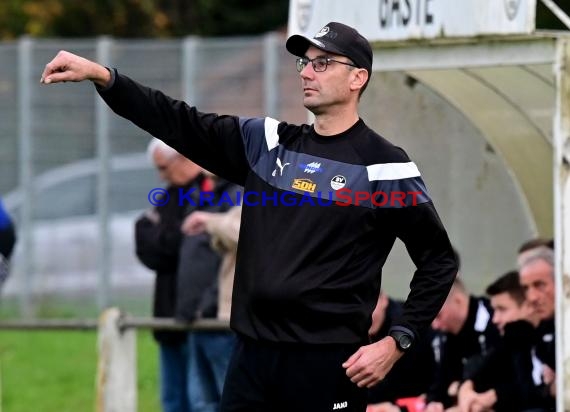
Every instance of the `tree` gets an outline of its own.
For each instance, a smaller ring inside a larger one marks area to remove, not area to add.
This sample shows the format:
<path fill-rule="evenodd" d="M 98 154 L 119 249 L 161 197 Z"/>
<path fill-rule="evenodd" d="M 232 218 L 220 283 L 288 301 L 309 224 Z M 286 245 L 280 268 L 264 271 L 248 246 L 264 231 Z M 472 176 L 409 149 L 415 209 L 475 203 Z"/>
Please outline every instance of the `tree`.
<path fill-rule="evenodd" d="M 287 23 L 288 0 L 94 0 L 89 1 L 73 0 L 1 0 L 0 5 L 0 37 L 5 39 L 18 37 L 25 34 L 37 37 L 89 37 L 106 34 L 116 37 L 172 37 L 192 34 L 205 36 L 257 34 L 273 30 Z"/>

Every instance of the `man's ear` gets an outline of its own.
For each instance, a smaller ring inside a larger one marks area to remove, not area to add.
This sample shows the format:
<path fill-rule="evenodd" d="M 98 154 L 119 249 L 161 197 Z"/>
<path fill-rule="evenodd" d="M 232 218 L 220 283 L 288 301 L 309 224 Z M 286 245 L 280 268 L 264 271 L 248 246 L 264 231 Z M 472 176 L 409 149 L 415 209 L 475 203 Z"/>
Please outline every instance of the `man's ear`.
<path fill-rule="evenodd" d="M 351 90 L 360 90 L 366 83 L 368 79 L 369 75 L 367 70 L 362 68 L 356 68 L 351 71 L 352 75 L 352 80 L 350 86 Z"/>

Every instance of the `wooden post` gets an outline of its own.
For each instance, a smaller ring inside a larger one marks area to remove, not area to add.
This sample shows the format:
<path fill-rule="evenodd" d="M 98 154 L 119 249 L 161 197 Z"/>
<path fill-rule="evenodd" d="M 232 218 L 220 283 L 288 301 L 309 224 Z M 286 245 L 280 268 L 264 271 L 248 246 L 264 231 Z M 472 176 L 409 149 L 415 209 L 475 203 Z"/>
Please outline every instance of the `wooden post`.
<path fill-rule="evenodd" d="M 121 312 L 116 308 L 109 308 L 102 313 L 99 319 L 98 342 L 98 360 L 96 412 L 137 412 L 137 375 L 136 352 L 136 333 L 134 328 L 120 329 Z"/>

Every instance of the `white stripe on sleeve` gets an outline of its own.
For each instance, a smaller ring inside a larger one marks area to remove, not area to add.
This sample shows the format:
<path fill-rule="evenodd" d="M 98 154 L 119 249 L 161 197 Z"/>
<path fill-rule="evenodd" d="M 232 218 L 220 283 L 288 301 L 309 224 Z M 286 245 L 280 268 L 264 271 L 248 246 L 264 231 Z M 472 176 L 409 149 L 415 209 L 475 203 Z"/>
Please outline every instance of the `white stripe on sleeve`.
<path fill-rule="evenodd" d="M 396 180 L 422 176 L 414 162 L 409 162 L 407 163 L 395 163 L 375 164 L 367 166 L 367 169 L 369 181 L 384 180 Z"/>
<path fill-rule="evenodd" d="M 279 142 L 279 136 L 277 131 L 278 129 L 279 121 L 270 117 L 266 117 L 264 122 L 265 134 L 268 150 L 269 151 L 278 146 Z"/>

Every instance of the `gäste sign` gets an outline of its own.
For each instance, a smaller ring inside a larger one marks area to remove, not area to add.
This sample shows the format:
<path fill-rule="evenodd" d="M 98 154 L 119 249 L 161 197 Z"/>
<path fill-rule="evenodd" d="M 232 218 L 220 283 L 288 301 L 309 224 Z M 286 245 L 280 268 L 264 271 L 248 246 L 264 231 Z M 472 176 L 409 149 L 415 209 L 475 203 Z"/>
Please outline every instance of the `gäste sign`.
<path fill-rule="evenodd" d="M 443 37 L 465 37 L 489 35 L 531 34 L 535 29 L 536 0 L 291 0 L 289 11 L 289 34 L 300 33 L 311 37 L 330 21 L 337 21 L 354 26 L 371 41 L 380 41 L 414 39 L 427 39 Z"/>

